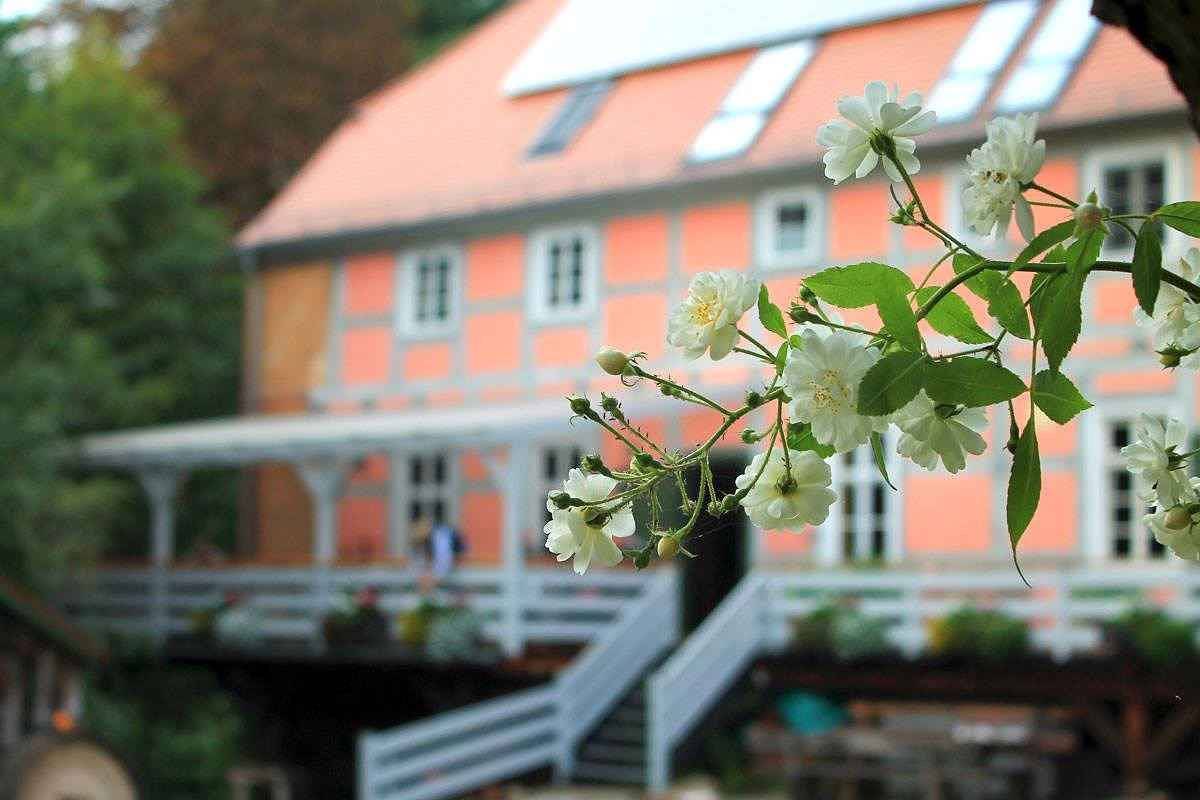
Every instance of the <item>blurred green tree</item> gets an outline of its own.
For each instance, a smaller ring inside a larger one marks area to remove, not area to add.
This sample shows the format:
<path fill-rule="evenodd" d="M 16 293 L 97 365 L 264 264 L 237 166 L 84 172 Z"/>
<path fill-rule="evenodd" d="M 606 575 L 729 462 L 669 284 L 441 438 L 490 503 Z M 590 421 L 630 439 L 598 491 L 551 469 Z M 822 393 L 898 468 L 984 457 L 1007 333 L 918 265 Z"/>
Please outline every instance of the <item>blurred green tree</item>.
<path fill-rule="evenodd" d="M 236 270 L 221 266 L 228 232 L 218 214 L 201 206 L 203 183 L 183 156 L 177 122 L 156 90 L 128 70 L 104 33 L 86 32 L 69 52 L 36 67 L 30 54 L 13 52 L 11 30 L 0 30 L 0 180 L 7 190 L 0 197 L 0 477 L 0 566 L 9 575 L 44 588 L 64 563 L 104 548 L 108 531 L 119 531 L 144 547 L 145 523 L 139 521 L 140 497 L 129 481 L 75 473 L 69 457 L 69 441 L 85 432 L 235 412 L 240 321 L 240 278 Z M 227 480 L 193 483 L 191 502 L 226 507 L 220 517 L 232 532 L 234 499 Z"/>
<path fill-rule="evenodd" d="M 503 0 L 345 0 L 335 3 L 317 0 L 169 0 L 160 11 L 138 65 L 139 71 L 163 86 L 185 123 L 188 146 L 211 184 L 212 198 L 230 213 L 236 225 L 244 223 L 273 197 L 362 98 L 397 76 L 500 5 Z"/>

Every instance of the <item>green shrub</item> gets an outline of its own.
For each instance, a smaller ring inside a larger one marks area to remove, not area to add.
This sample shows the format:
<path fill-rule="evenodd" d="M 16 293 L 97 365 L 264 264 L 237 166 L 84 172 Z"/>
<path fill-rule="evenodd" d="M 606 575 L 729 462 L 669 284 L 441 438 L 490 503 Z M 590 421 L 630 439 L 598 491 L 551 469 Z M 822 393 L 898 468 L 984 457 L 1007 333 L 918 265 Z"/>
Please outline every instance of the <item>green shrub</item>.
<path fill-rule="evenodd" d="M 1161 610 L 1139 607 L 1127 611 L 1111 623 L 1111 629 L 1121 641 L 1125 642 L 1139 655 L 1155 666 L 1172 666 L 1195 660 L 1197 656 L 1194 626 L 1190 623 L 1174 619 Z"/>
<path fill-rule="evenodd" d="M 1030 648 L 1029 626 L 1025 621 L 995 610 L 982 610 L 967 606 L 956 610 L 933 624 L 930 640 L 930 651 L 940 655 L 950 655 L 991 662 L 999 662 L 1026 654 Z"/>
<path fill-rule="evenodd" d="M 888 624 L 886 620 L 870 617 L 852 608 L 827 604 L 794 621 L 792 633 L 792 643 L 797 650 L 828 654 L 843 660 L 861 659 L 889 653 L 891 649 L 886 636 Z"/>

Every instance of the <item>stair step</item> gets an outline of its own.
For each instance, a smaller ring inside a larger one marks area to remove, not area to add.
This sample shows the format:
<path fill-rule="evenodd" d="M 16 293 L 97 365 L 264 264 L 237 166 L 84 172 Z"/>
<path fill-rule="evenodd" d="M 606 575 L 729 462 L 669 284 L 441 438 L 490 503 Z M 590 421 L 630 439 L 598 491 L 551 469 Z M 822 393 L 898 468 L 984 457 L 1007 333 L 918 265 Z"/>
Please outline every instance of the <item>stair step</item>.
<path fill-rule="evenodd" d="M 618 706 L 608 717 L 607 719 L 612 721 L 626 724 L 641 725 L 645 725 L 645 714 L 643 709 L 638 709 L 626 708 Z"/>
<path fill-rule="evenodd" d="M 638 745 L 604 742 L 592 740 L 586 743 L 582 748 L 581 757 L 589 761 L 606 762 L 616 762 L 624 764 L 641 764 L 644 760 L 644 748 Z"/>
<path fill-rule="evenodd" d="M 575 766 L 573 777 L 579 779 L 625 785 L 644 785 L 646 777 L 644 768 L 639 766 L 618 765 L 580 761 Z"/>
<path fill-rule="evenodd" d="M 596 731 L 591 738 L 598 741 L 614 742 L 628 744 L 643 744 L 645 740 L 645 724 L 622 723 L 614 721 L 605 721 Z"/>

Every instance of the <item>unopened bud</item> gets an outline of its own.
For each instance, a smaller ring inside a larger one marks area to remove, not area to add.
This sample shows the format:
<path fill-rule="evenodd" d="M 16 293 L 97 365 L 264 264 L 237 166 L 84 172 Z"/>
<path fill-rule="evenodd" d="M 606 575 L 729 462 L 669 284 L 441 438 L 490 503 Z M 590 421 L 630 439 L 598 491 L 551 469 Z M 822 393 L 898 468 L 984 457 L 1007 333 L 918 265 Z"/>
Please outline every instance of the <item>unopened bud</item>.
<path fill-rule="evenodd" d="M 1182 355 L 1178 350 L 1172 349 L 1158 351 L 1161 365 L 1166 368 L 1173 368 L 1178 367 L 1181 362 Z"/>
<path fill-rule="evenodd" d="M 745 394 L 745 403 L 750 408 L 756 408 L 762 405 L 763 401 L 763 397 L 758 391 L 750 390 Z"/>
<path fill-rule="evenodd" d="M 601 392 L 601 408 L 607 413 L 618 418 L 622 418 L 620 411 L 620 402 L 614 397 Z"/>
<path fill-rule="evenodd" d="M 1183 530 L 1190 527 L 1192 523 L 1192 517 L 1190 511 L 1187 507 L 1181 505 L 1173 508 L 1168 511 L 1165 516 L 1164 523 L 1167 528 L 1174 530 Z"/>
<path fill-rule="evenodd" d="M 1099 229 L 1103 226 L 1104 210 L 1093 200 L 1094 192 L 1086 202 L 1076 207 L 1074 212 L 1076 236 Z"/>
<path fill-rule="evenodd" d="M 568 400 L 572 412 L 577 415 L 589 416 L 594 413 L 590 402 L 585 396 L 570 396 Z"/>
<path fill-rule="evenodd" d="M 746 444 L 754 444 L 760 440 L 761 436 L 758 432 L 751 428 L 745 428 L 741 433 L 741 441 Z"/>
<path fill-rule="evenodd" d="M 673 559 L 677 554 L 679 550 L 679 542 L 674 536 L 664 536 L 658 539 L 657 550 L 659 557 L 665 560 Z"/>
<path fill-rule="evenodd" d="M 820 319 L 817 315 L 808 310 L 805 306 L 797 302 L 793 302 L 789 308 L 789 317 L 795 322 L 801 324 L 817 321 Z"/>
<path fill-rule="evenodd" d="M 632 466 L 637 470 L 642 472 L 660 469 L 662 468 L 662 464 L 649 454 L 644 452 L 637 452 L 632 460 Z"/>
<path fill-rule="evenodd" d="M 564 491 L 558 490 L 554 490 L 549 493 L 548 498 L 553 505 L 559 509 L 567 509 L 573 505 L 573 498 Z"/>
<path fill-rule="evenodd" d="M 805 285 L 801 285 L 799 292 L 799 299 L 809 305 L 815 305 L 818 301 L 816 294 L 810 288 Z"/>
<path fill-rule="evenodd" d="M 582 457 L 580 465 L 583 470 L 590 473 L 594 473 L 604 475 L 611 477 L 611 473 L 599 455 L 595 454 L 589 454 Z"/>
<path fill-rule="evenodd" d="M 629 358 L 625 353 L 609 346 L 605 346 L 598 351 L 595 357 L 596 362 L 604 372 L 610 375 L 619 376 L 624 372 L 629 363 Z"/>

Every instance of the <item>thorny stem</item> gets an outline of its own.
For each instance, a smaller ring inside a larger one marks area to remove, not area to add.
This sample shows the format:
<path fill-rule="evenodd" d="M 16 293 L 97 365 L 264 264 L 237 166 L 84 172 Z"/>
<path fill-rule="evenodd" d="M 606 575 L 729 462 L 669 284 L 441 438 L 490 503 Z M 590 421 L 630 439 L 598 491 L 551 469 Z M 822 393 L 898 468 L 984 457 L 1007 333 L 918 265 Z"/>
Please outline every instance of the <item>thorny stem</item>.
<path fill-rule="evenodd" d="M 776 401 L 776 423 L 777 431 L 783 436 L 783 455 L 786 473 L 787 473 L 789 482 L 791 479 L 790 447 L 787 442 L 787 427 L 782 415 L 783 407 L 783 400 Z"/>
<path fill-rule="evenodd" d="M 755 358 L 757 360 L 765 362 L 774 363 L 774 358 L 768 360 L 764 355 L 756 351 L 738 347 L 734 347 L 732 351 Z"/>
<path fill-rule="evenodd" d="M 653 373 L 646 372 L 636 365 L 632 365 L 637 376 L 646 378 L 662 386 L 667 386 L 691 396 L 696 401 L 713 409 L 724 415 L 728 415 L 730 411 L 711 399 L 695 390 Z"/>
<path fill-rule="evenodd" d="M 751 335 L 738 328 L 738 334 L 744 339 L 759 348 L 772 363 L 774 362 L 774 353 Z"/>

